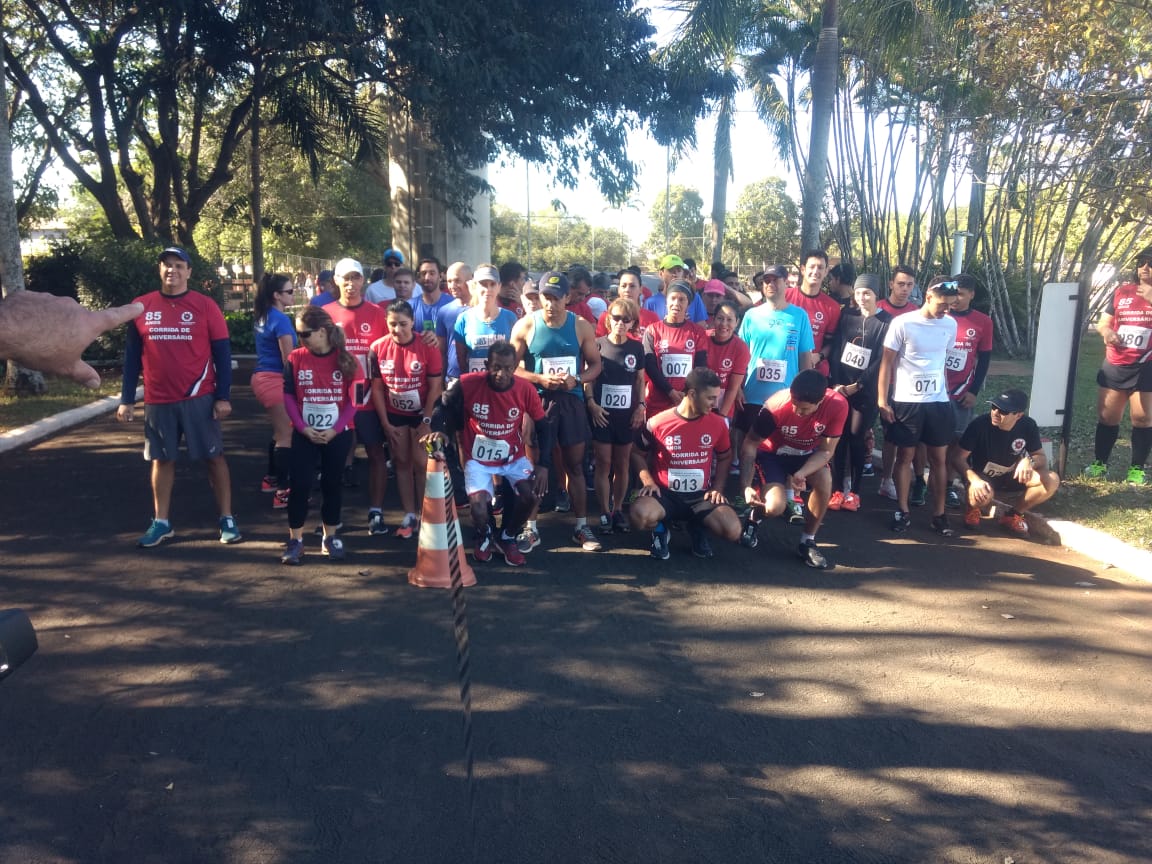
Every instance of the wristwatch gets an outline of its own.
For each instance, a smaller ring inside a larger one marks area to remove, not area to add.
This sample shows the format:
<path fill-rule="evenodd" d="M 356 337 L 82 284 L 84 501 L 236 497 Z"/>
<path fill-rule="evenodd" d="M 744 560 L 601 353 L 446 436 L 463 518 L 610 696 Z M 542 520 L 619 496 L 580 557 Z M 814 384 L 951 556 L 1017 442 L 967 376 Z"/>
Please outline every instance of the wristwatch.
<path fill-rule="evenodd" d="M 427 425 L 431 425 L 431 417 L 426 415 L 421 418 L 422 424 Z"/>

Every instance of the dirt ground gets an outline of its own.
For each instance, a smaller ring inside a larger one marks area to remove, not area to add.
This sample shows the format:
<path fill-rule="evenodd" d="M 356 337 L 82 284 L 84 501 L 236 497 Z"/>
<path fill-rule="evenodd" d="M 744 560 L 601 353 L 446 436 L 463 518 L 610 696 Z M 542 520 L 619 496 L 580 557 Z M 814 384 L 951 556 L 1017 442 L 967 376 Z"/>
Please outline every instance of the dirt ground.
<path fill-rule="evenodd" d="M 246 541 L 230 548 L 217 543 L 210 493 L 200 469 L 180 468 L 173 519 L 178 540 L 150 551 L 132 547 L 151 515 L 140 428 L 102 419 L 0 461 L 6 500 L 1 528 L 0 608 L 23 607 L 38 626 L 40 652 L 0 685 L 0 863 L 87 862 L 266 864 L 297 862 L 937 862 L 1109 864 L 1149 861 L 1152 805 L 1152 586 L 1067 551 L 984 533 L 943 540 L 926 531 L 928 514 L 917 511 L 908 536 L 889 534 L 890 506 L 868 487 L 861 513 L 831 513 L 821 537 L 835 570 L 808 571 L 795 556 L 798 530 L 781 522 L 763 527 L 761 548 L 718 547 L 710 563 L 693 558 L 683 534 L 674 535 L 671 561 L 654 562 L 638 534 L 609 537 L 610 552 L 589 555 L 567 544 L 569 517 L 550 513 L 542 521 L 545 542 L 523 569 L 477 564 L 478 586 L 468 590 L 475 783 L 467 784 L 450 593 L 408 586 L 414 543 L 367 536 L 364 488 L 350 490 L 345 516 L 349 559 L 337 565 L 313 553 L 299 569 L 277 564 L 286 521 L 257 490 L 269 429 L 246 388 L 237 388 L 237 417 L 227 423 L 237 511 Z"/>

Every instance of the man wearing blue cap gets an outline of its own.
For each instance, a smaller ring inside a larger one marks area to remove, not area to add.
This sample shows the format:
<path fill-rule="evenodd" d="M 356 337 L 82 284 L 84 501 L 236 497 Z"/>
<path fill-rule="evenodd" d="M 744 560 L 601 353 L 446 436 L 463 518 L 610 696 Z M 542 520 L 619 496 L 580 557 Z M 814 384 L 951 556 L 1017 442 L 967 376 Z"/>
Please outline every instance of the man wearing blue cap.
<path fill-rule="evenodd" d="M 365 299 L 371 302 L 379 304 L 389 302 L 396 299 L 396 293 L 392 281 L 398 269 L 403 266 L 405 260 L 403 255 L 398 249 L 390 248 L 383 253 L 383 276 L 369 284 L 365 291 Z"/>
<path fill-rule="evenodd" d="M 192 263 L 186 251 L 171 246 L 158 255 L 161 289 L 135 299 L 146 310 L 127 330 L 121 400 L 117 410 L 118 422 L 134 420 L 137 382 L 143 369 L 145 397 L 145 458 L 150 462 L 155 517 L 146 533 L 137 542 L 138 547 L 154 547 L 175 536 L 169 519 L 176 464 L 182 439 L 190 458 L 205 462 L 219 513 L 220 542 L 230 544 L 242 539 L 231 509 L 230 472 L 223 453 L 221 421 L 231 414 L 230 390 L 232 373 L 229 334 L 223 314 L 211 297 L 188 289 Z"/>

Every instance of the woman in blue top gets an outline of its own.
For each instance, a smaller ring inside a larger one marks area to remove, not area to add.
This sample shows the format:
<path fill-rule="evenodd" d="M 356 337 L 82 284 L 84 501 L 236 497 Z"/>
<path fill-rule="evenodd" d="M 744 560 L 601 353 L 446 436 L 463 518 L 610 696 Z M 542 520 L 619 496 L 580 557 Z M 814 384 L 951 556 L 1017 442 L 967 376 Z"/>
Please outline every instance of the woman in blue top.
<path fill-rule="evenodd" d="M 261 485 L 262 491 L 275 493 L 273 499 L 274 510 L 288 507 L 288 479 L 292 426 L 284 406 L 283 368 L 289 354 L 295 347 L 295 328 L 292 320 L 283 310 L 293 302 L 294 284 L 288 274 L 270 273 L 263 277 L 254 302 L 254 324 L 257 364 L 251 379 L 251 390 L 268 412 L 273 429 L 273 439 L 269 447 L 269 465 Z"/>

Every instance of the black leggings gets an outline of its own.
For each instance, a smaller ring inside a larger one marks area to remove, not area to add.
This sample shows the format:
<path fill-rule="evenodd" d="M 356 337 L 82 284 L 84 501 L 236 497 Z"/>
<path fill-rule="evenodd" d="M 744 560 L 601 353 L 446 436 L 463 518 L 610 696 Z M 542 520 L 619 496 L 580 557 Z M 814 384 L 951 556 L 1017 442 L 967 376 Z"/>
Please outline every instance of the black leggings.
<path fill-rule="evenodd" d="M 341 521 L 342 493 L 342 471 L 352 443 L 352 433 L 349 429 L 337 435 L 327 445 L 318 445 L 294 429 L 292 436 L 291 453 L 291 488 L 288 505 L 289 525 L 291 529 L 303 529 L 308 511 L 308 500 L 317 463 L 320 465 L 322 501 L 321 515 L 324 525 L 336 525 Z"/>
<path fill-rule="evenodd" d="M 835 451 L 833 465 L 833 492 L 841 488 L 846 471 L 850 472 L 852 491 L 859 494 L 862 482 L 863 469 L 868 460 L 866 449 L 867 433 L 874 423 L 879 410 L 873 406 L 863 412 L 851 408 L 846 424 Z"/>

